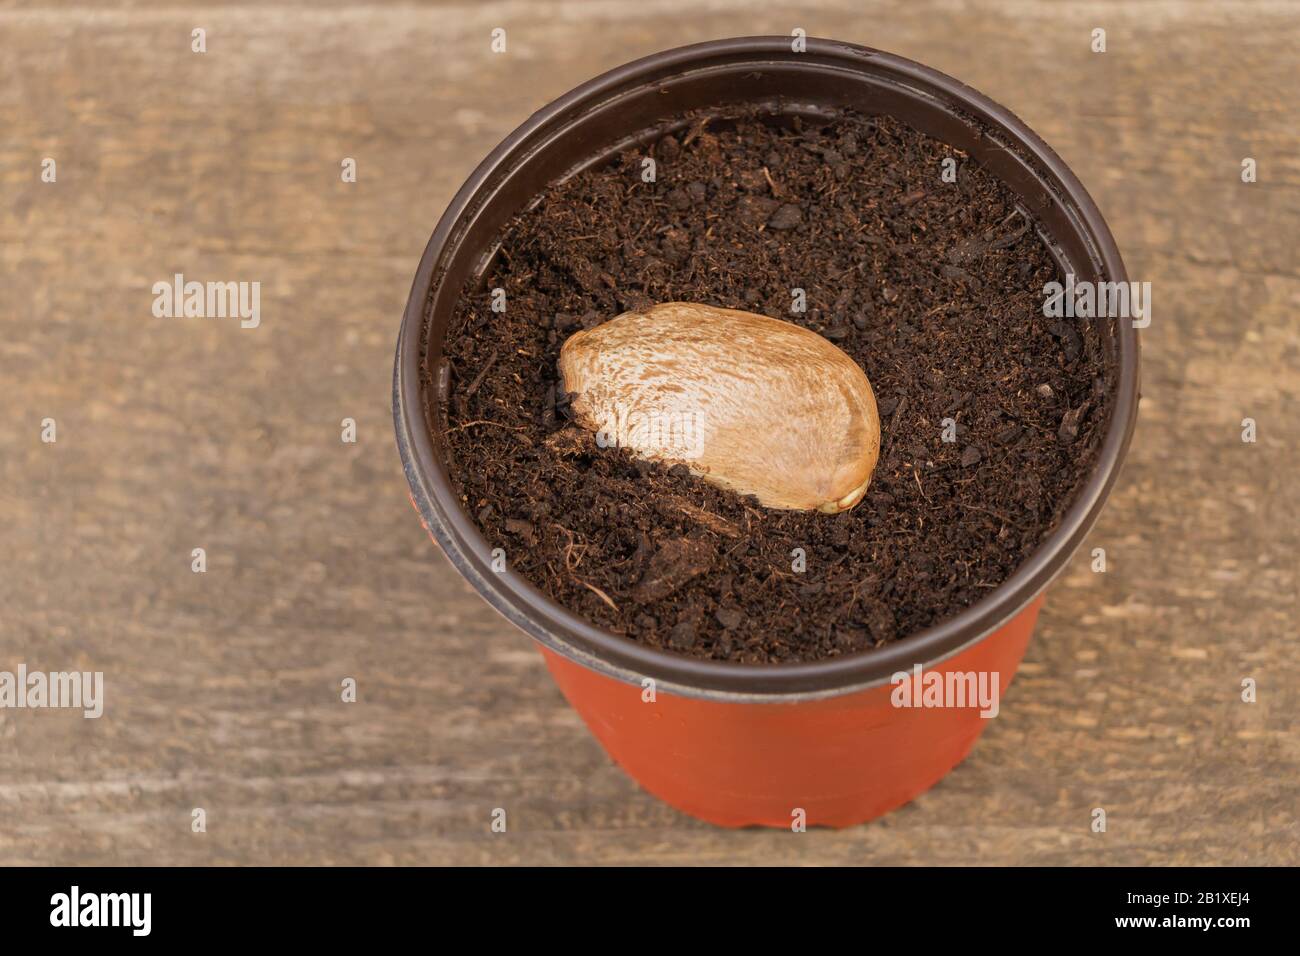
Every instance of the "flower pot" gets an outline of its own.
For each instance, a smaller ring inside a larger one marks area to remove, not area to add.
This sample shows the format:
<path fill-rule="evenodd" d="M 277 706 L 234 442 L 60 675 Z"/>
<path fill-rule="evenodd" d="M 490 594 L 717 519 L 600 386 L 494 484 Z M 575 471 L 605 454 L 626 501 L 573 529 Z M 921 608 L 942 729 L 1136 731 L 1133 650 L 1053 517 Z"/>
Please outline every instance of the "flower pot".
<path fill-rule="evenodd" d="M 492 548 L 462 509 L 445 469 L 439 440 L 430 428 L 444 395 L 423 393 L 420 370 L 438 370 L 447 323 L 464 284 L 487 270 L 498 230 L 551 182 L 665 132 L 665 122 L 687 110 L 751 103 L 811 116 L 842 107 L 892 116 L 965 152 L 999 177 L 1049 233 L 1051 249 L 1065 272 L 1090 281 L 1128 281 L 1110 231 L 1083 187 L 1055 153 L 1011 113 L 961 83 L 914 62 L 851 44 L 808 38 L 805 51 L 793 52 L 788 36 L 720 40 L 667 51 L 621 67 L 579 87 L 532 116 L 485 159 L 451 202 L 423 254 L 405 313 L 396 356 L 393 402 L 398 443 L 414 504 L 425 526 L 455 566 L 489 603 L 538 642 L 555 681 L 611 756 L 647 790 L 689 814 L 723 825 L 851 825 L 884 813 L 932 786 L 967 754 L 988 721 L 977 707 L 898 707 L 893 675 L 914 672 L 995 674 L 1005 690 L 1027 646 L 1045 589 L 1091 528 L 1115 479 L 1132 433 L 1137 408 L 1138 342 L 1130 321 L 1105 320 L 1099 331 L 1117 367 L 1111 417 L 1092 471 L 1057 527 L 1019 569 L 978 603 L 922 632 L 863 653 L 805 664 L 753 665 L 701 660 L 652 649 L 600 629 L 553 602 L 510 568 L 493 570 Z"/>

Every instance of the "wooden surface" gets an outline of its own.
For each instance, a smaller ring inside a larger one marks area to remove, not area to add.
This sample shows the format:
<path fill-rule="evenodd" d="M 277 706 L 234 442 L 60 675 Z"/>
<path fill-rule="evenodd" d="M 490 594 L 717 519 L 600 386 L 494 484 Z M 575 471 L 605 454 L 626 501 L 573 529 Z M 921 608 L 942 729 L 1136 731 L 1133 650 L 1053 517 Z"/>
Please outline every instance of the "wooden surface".
<path fill-rule="evenodd" d="M 594 0 L 590 2 L 214 8 L 0 4 L 0 668 L 104 670 L 107 713 L 96 722 L 65 711 L 0 711 L 0 863 L 856 863 L 1297 863 L 1297 624 L 1300 160 L 1294 50 L 1300 7 L 1291 3 L 805 3 L 755 12 L 749 0 Z M 537 652 L 464 585 L 426 537 L 410 508 L 392 436 L 388 390 L 397 325 L 420 253 L 445 203 L 482 155 L 534 109 L 599 71 L 658 49 L 724 35 L 789 32 L 795 26 L 910 56 L 961 78 L 1016 111 L 1070 162 L 1109 218 L 1134 278 L 1154 283 L 1154 322 L 1144 336 L 1142 414 L 1129 463 L 1098 528 L 1054 587 L 1022 672 L 971 757 L 932 791 L 880 821 L 845 832 L 724 832 L 684 817 L 643 793 L 609 762 L 549 681 Z M 154 319 L 151 286 L 178 271 L 190 278 L 262 282 L 261 328 L 242 331 L 232 319 Z M 489 31 L 507 27 L 508 53 L 490 53 Z M 492 808 L 508 809 L 508 833 L 490 833 Z M 1240 182 L 1244 156 L 1258 159 L 1259 183 Z M 1106 548 L 1109 572 L 1090 571 L 1090 548 Z M 1107 53 L 1089 52 L 1092 28 L 1107 29 Z M 207 29 L 207 54 L 189 51 L 193 27 Z M 357 159 L 358 183 L 340 182 L 342 158 Z M 339 701 L 344 677 L 358 680 L 359 702 Z M 1107 833 L 1090 832 L 1092 808 L 1108 810 Z M 1258 421 L 1258 443 L 1239 440 L 1244 416 Z M 57 444 L 39 441 L 43 418 L 57 419 Z M 57 159 L 57 183 L 40 182 L 42 158 Z M 340 442 L 342 418 L 358 422 L 357 444 Z M 1258 681 L 1258 703 L 1240 701 L 1244 677 Z M 207 549 L 207 573 L 190 572 L 194 547 Z M 207 810 L 207 833 L 190 832 L 194 807 Z"/>

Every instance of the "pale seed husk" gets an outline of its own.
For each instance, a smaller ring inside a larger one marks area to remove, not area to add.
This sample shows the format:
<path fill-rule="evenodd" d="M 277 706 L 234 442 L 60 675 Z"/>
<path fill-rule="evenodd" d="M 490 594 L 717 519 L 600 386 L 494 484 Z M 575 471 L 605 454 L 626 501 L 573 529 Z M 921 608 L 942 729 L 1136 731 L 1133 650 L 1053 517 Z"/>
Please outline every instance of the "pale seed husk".
<path fill-rule="evenodd" d="M 694 303 L 669 302 L 641 312 L 629 312 L 570 337 L 562 347 L 559 364 L 565 391 L 575 395 L 571 407 L 578 423 L 596 434 L 601 445 L 627 447 L 642 458 L 682 464 L 704 479 L 776 509 L 842 511 L 855 506 L 867 489 L 879 454 L 880 426 L 874 395 L 866 374 L 847 354 L 814 332 L 771 317 Z"/>

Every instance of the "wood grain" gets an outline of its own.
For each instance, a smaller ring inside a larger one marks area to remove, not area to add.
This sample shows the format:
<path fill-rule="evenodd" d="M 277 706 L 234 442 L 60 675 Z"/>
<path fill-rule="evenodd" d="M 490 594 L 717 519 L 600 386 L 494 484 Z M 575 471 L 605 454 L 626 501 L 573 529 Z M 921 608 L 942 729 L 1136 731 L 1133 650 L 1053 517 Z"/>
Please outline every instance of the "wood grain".
<path fill-rule="evenodd" d="M 754 8 L 744 0 L 595 1 L 303 7 L 0 4 L 0 398 L 0 668 L 104 670 L 108 692 L 102 720 L 56 711 L 0 711 L 0 863 L 217 864 L 264 863 L 1298 863 L 1297 600 L 1300 355 L 1300 159 L 1292 45 L 1300 15 L 1295 3 L 828 2 Z M 724 832 L 686 818 L 644 794 L 608 761 L 548 680 L 538 654 L 463 584 L 425 536 L 409 507 L 392 436 L 388 391 L 397 325 L 420 252 L 445 204 L 482 155 L 535 108 L 603 69 L 662 48 L 727 34 L 789 33 L 793 26 L 906 54 L 961 78 L 1015 110 L 1071 163 L 1109 218 L 1134 278 L 1154 284 L 1154 322 L 1144 336 L 1142 417 L 1125 473 L 1092 539 L 1053 588 L 1023 671 L 972 756 L 928 794 L 878 822 L 843 832 Z M 151 286 L 179 271 L 189 278 L 262 282 L 262 327 L 244 331 L 231 319 L 154 319 Z M 489 31 L 507 27 L 508 53 L 490 53 Z M 1087 553 L 1104 546 L 1110 570 L 1092 574 Z M 492 808 L 507 808 L 509 832 L 490 833 Z M 1259 183 L 1240 182 L 1244 156 L 1258 160 Z M 207 29 L 208 53 L 190 53 L 192 28 Z M 1107 29 L 1107 53 L 1089 52 L 1092 28 Z M 1242 678 L 1258 680 L 1258 703 L 1240 701 Z M 344 677 L 357 679 L 358 703 L 339 701 Z M 357 159 L 358 182 L 339 181 L 343 158 Z M 57 183 L 40 182 L 42 158 L 57 160 Z M 208 550 L 207 573 L 190 572 L 194 547 Z M 1106 834 L 1089 831 L 1096 806 L 1110 815 Z M 356 419 L 358 442 L 340 441 L 341 419 Z M 1242 418 L 1258 422 L 1258 442 L 1240 441 Z M 58 443 L 39 440 L 45 417 L 57 420 Z M 194 807 L 207 810 L 207 833 L 190 832 Z"/>

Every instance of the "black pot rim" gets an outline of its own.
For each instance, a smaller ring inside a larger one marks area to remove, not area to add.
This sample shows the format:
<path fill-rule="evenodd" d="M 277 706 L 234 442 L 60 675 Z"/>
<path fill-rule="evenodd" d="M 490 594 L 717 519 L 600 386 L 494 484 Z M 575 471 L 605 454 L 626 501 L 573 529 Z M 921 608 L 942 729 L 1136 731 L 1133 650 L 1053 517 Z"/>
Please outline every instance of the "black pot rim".
<path fill-rule="evenodd" d="M 638 59 L 586 82 L 538 111 L 501 142 L 480 164 L 450 202 L 423 253 L 404 314 L 395 361 L 393 397 L 397 442 L 413 501 L 425 526 L 457 569 L 491 605 L 544 646 L 601 673 L 635 684 L 651 677 L 659 689 L 688 696 L 719 700 L 784 702 L 843 694 L 886 683 L 894 673 L 910 671 L 915 664 L 930 666 L 987 637 L 1031 603 L 1063 569 L 1094 523 L 1117 476 L 1134 428 L 1138 401 L 1138 339 L 1130 321 L 1117 321 L 1115 333 L 1119 367 L 1111 419 L 1092 472 L 1057 527 L 1016 571 L 980 601 L 938 624 L 880 648 L 815 662 L 784 664 L 746 664 L 702 660 L 647 647 L 597 627 L 560 606 L 515 572 L 490 570 L 491 547 L 461 508 L 442 463 L 437 460 L 426 424 L 420 374 L 427 303 L 439 262 L 454 244 L 457 226 L 486 182 L 512 158 L 521 144 L 578 105 L 600 102 L 622 90 L 655 82 L 719 56 L 753 55 L 755 62 L 790 59 L 791 37 L 734 37 L 689 45 Z M 1009 137 L 1047 173 L 1078 219 L 1076 226 L 1087 236 L 1104 275 L 1116 282 L 1128 281 L 1121 255 L 1099 210 L 1079 180 L 1049 146 L 1011 112 L 953 78 L 905 58 L 840 41 L 808 37 L 805 53 L 853 69 L 869 59 L 872 69 L 887 71 L 900 83 L 936 90 Z"/>

